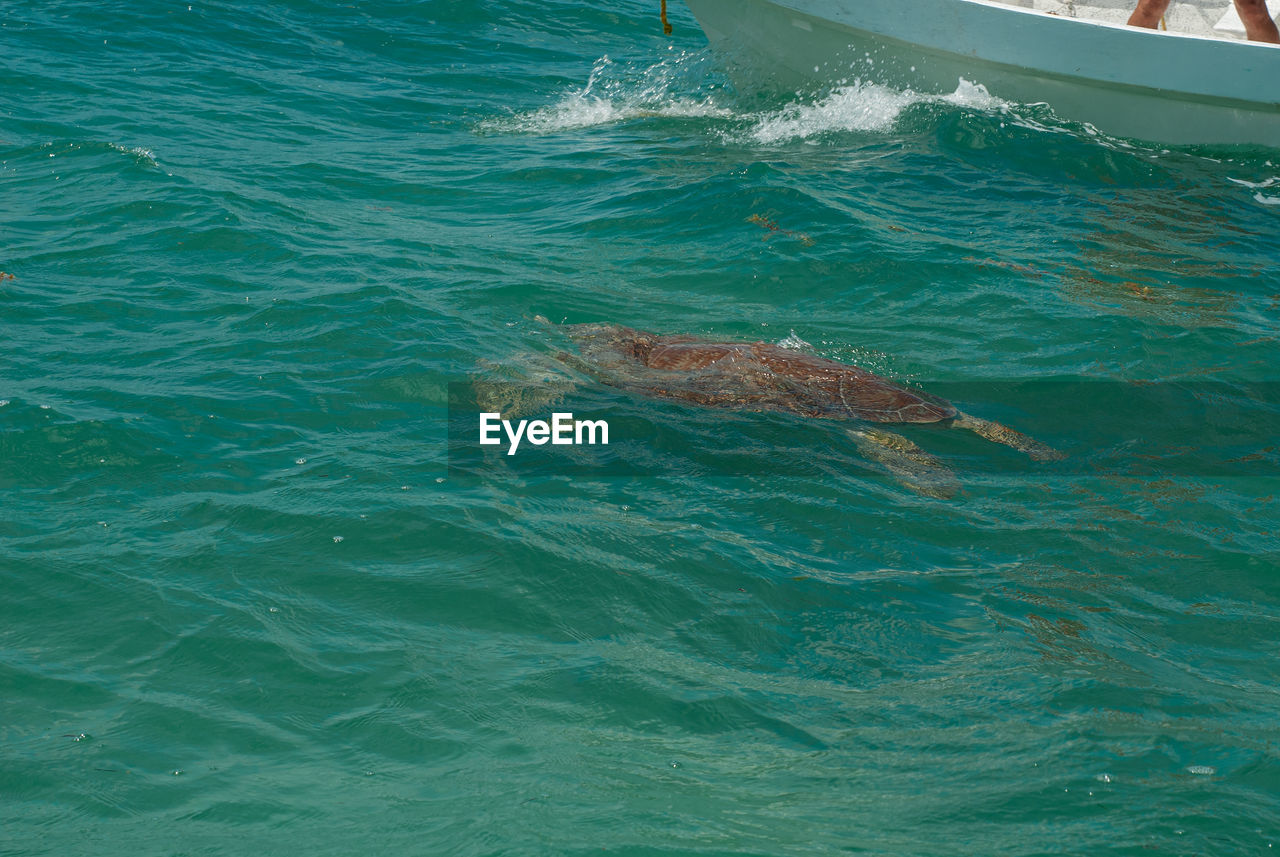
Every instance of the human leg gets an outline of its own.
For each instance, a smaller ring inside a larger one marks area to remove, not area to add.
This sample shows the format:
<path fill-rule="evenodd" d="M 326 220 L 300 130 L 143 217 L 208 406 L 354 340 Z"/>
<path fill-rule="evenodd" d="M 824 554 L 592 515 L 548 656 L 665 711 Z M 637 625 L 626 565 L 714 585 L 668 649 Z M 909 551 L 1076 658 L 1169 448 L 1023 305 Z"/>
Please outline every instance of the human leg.
<path fill-rule="evenodd" d="M 1269 14 L 1265 0 L 1235 0 L 1236 10 L 1245 27 L 1248 40 L 1275 43 L 1280 43 L 1280 32 Z"/>
<path fill-rule="evenodd" d="M 1170 0 L 1139 0 L 1135 10 L 1130 17 L 1127 23 L 1131 26 L 1150 28 L 1156 28 L 1170 3 Z M 1243 0 L 1237 0 L 1238 4 Z"/>

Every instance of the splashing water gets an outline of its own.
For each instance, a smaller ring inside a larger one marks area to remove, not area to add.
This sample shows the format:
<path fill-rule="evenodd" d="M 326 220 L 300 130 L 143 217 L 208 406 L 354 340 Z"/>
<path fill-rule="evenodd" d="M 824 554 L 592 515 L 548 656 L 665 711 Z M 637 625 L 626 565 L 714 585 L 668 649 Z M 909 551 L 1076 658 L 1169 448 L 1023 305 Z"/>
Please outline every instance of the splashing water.
<path fill-rule="evenodd" d="M 910 90 L 897 90 L 877 84 L 859 81 L 842 86 L 814 103 L 795 102 L 777 111 L 759 116 L 748 136 L 756 142 L 769 144 L 798 139 L 807 140 L 816 136 L 835 132 L 886 131 L 892 128 L 904 110 L 916 104 L 943 103 L 985 111 L 1008 111 L 1008 103 L 991 95 L 982 85 L 960 79 L 956 92 L 942 96 L 923 95 Z"/>
<path fill-rule="evenodd" d="M 859 82 L 839 88 L 815 103 L 792 103 L 779 111 L 760 116 L 748 136 L 756 142 L 768 144 L 795 139 L 806 139 L 818 134 L 843 131 L 876 131 L 889 129 L 904 109 L 919 99 L 914 93 L 897 91 L 880 85 Z"/>
<path fill-rule="evenodd" d="M 660 62 L 643 64 L 604 56 L 596 60 L 585 85 L 546 107 L 480 122 L 475 128 L 478 133 L 548 135 L 641 120 L 665 118 L 695 120 L 705 137 L 729 146 L 751 147 L 824 142 L 848 133 L 877 134 L 892 133 L 907 110 L 920 105 L 948 106 L 998 116 L 1000 123 L 1044 134 L 1085 135 L 1104 148 L 1131 151 L 1143 150 L 1143 144 L 1107 136 L 1091 126 L 1060 121 L 1045 104 L 1016 104 L 993 95 L 982 84 L 959 78 L 955 91 L 941 95 L 902 90 L 862 80 L 846 82 L 824 94 L 800 96 L 779 107 L 745 110 L 718 70 L 718 63 L 709 50 L 676 53 Z M 1232 179 L 1235 184 L 1245 187 L 1256 204 L 1280 207 L 1280 177 L 1254 182 Z"/>
<path fill-rule="evenodd" d="M 153 151 L 144 147 L 129 147 L 121 144 L 109 143 L 110 148 L 122 153 L 133 156 L 141 165 L 153 167 L 157 167 L 158 163 Z"/>
<path fill-rule="evenodd" d="M 481 123 L 481 130 L 501 133 L 550 134 L 648 117 L 722 118 L 732 116 L 732 110 L 715 105 L 713 94 L 696 97 L 678 94 L 677 89 L 682 78 L 694 73 L 700 80 L 698 56 L 681 54 L 670 60 L 665 60 L 637 72 L 605 56 L 596 61 L 586 84 L 581 90 L 569 93 L 553 105 L 505 119 Z"/>
<path fill-rule="evenodd" d="M 1229 181 L 1247 188 L 1257 191 L 1253 196 L 1254 201 L 1264 205 L 1273 206 L 1280 205 L 1280 196 L 1274 195 L 1275 191 L 1280 189 L 1280 177 L 1272 177 L 1260 182 L 1253 182 L 1228 176 Z M 1270 194 L 1262 192 L 1269 189 L 1273 189 Z"/>
<path fill-rule="evenodd" d="M 684 53 L 642 68 L 604 56 L 595 62 L 584 88 L 568 93 L 547 107 L 481 123 L 477 128 L 483 132 L 545 135 L 645 118 L 668 117 L 727 120 L 737 127 L 719 129 L 725 142 L 778 143 L 796 139 L 807 140 L 826 133 L 857 131 L 888 131 L 905 109 L 916 104 L 943 103 L 984 111 L 1008 111 L 1008 103 L 991 95 L 983 86 L 961 79 L 955 92 L 941 97 L 859 81 L 844 85 L 815 100 L 796 100 L 776 110 L 743 112 L 720 102 L 724 87 L 713 78 L 714 59 L 705 52 Z"/>
<path fill-rule="evenodd" d="M 781 339 L 777 343 L 778 346 L 789 350 L 802 351 L 814 351 L 813 346 L 808 342 L 798 336 L 793 329 L 786 338 Z"/>

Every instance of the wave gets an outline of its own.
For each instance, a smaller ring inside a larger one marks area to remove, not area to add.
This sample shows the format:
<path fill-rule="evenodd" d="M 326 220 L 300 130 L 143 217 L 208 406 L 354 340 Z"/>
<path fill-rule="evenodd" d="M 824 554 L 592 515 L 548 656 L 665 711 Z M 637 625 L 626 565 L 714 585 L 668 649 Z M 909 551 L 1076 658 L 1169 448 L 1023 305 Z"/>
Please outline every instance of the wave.
<path fill-rule="evenodd" d="M 716 105 L 714 92 L 700 97 L 678 93 L 682 80 L 695 73 L 698 62 L 697 56 L 684 53 L 641 69 L 618 63 L 605 56 L 596 61 L 584 88 L 566 94 L 556 103 L 540 109 L 480 123 L 479 130 L 486 132 L 544 135 L 650 117 L 727 118 L 734 116 L 731 109 Z"/>
<path fill-rule="evenodd" d="M 1181 150 L 1109 136 L 1088 124 L 1063 120 L 1046 104 L 1014 103 L 991 94 L 982 84 L 959 78 L 955 91 L 945 94 L 922 93 L 862 80 L 843 81 L 834 88 L 814 93 L 796 93 L 783 103 L 763 104 L 743 98 L 724 78 L 713 54 L 707 49 L 694 52 L 676 52 L 656 63 L 600 57 L 594 64 L 585 86 L 567 92 L 546 107 L 482 121 L 474 129 L 482 134 L 547 136 L 654 120 L 688 120 L 685 132 L 705 143 L 749 149 L 807 145 L 843 145 L 849 135 L 916 134 L 950 121 L 957 109 L 973 118 L 985 137 L 984 146 L 996 145 L 1003 136 L 1072 139 L 1087 145 L 1080 155 L 1100 149 L 1134 154 L 1143 165 L 1155 159 L 1180 158 L 1217 165 L 1222 159 L 1203 152 Z M 1232 185 L 1244 188 L 1257 205 L 1280 206 L 1280 178 L 1264 178 L 1258 182 L 1231 178 Z M 1242 163 L 1237 157 L 1230 160 L 1239 166 L 1251 165 L 1247 157 Z M 1261 170 L 1272 167 L 1268 159 Z"/>
<path fill-rule="evenodd" d="M 1280 177 L 1272 177 L 1259 182 L 1254 182 L 1232 177 L 1227 177 L 1228 181 L 1255 191 L 1252 199 L 1261 204 L 1271 206 L 1280 205 L 1280 195 L 1276 195 L 1280 190 Z"/>
<path fill-rule="evenodd" d="M 954 93 L 934 96 L 858 80 L 813 97 L 801 96 L 779 107 L 745 110 L 717 74 L 709 52 L 680 53 L 649 66 L 615 61 L 605 56 L 596 61 L 584 87 L 568 92 L 546 107 L 480 122 L 476 129 L 482 133 L 548 135 L 642 119 L 663 117 L 714 120 L 718 125 L 712 131 L 727 143 L 765 145 L 811 140 L 834 132 L 890 132 L 906 109 L 923 104 L 947 104 L 980 111 L 1008 113 L 1013 105 L 992 95 L 981 85 L 961 79 Z"/>
<path fill-rule="evenodd" d="M 797 140 L 807 140 L 834 132 L 887 131 L 892 129 L 903 112 L 910 107 L 922 104 L 944 103 L 984 111 L 1008 111 L 1010 104 L 993 96 L 981 85 L 961 79 L 955 92 L 947 95 L 927 95 L 862 81 L 843 85 L 815 101 L 796 101 L 779 110 L 753 115 L 748 137 L 756 142 L 768 144 Z"/>

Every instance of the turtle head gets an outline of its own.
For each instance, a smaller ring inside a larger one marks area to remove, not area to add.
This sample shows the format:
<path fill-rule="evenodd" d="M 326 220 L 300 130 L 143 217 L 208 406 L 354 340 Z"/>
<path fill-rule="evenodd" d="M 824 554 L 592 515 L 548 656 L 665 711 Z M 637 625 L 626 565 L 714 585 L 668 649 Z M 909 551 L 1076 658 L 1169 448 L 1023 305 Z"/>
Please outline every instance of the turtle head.
<path fill-rule="evenodd" d="M 594 323 L 570 326 L 567 331 L 569 336 L 579 347 L 584 356 L 591 354 L 614 353 L 624 358 L 645 363 L 657 337 L 651 334 L 632 328 L 614 324 Z"/>

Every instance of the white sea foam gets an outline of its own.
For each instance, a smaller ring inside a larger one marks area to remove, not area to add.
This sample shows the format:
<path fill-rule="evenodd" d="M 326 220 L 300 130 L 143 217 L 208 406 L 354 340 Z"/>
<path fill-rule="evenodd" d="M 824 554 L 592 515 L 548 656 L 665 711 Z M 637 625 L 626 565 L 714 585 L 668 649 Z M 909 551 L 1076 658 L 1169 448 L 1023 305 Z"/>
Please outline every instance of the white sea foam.
<path fill-rule="evenodd" d="M 812 345 L 800 337 L 792 330 L 788 336 L 776 342 L 778 346 L 786 349 L 800 351 L 813 351 Z"/>
<path fill-rule="evenodd" d="M 983 86 L 961 79 L 954 93 L 943 95 L 927 95 L 859 80 L 841 86 L 819 97 L 802 97 L 776 110 L 742 111 L 726 105 L 723 91 L 709 76 L 713 62 L 708 55 L 682 53 L 645 68 L 603 57 L 595 63 L 584 88 L 567 93 L 546 107 L 480 123 L 478 130 L 493 133 L 552 134 L 653 117 L 671 117 L 721 120 L 715 131 L 726 143 L 767 145 L 796 141 L 808 141 L 830 133 L 890 131 L 906 108 L 919 104 L 948 104 L 976 110 L 1008 112 L 1011 104 L 990 94 Z"/>
<path fill-rule="evenodd" d="M 1009 103 L 991 95 L 984 86 L 961 79 L 955 93 L 940 96 L 919 94 L 911 90 L 898 90 L 877 84 L 859 81 L 842 86 L 815 102 L 796 101 L 778 111 L 758 116 L 748 136 L 755 141 L 767 144 L 796 140 L 808 140 L 828 133 L 866 131 L 886 131 L 892 128 L 904 110 L 916 104 L 945 103 L 986 111 L 1007 111 Z"/>
<path fill-rule="evenodd" d="M 110 148 L 133 157 L 141 163 L 154 167 L 158 165 L 153 151 L 142 147 L 129 147 L 122 145 L 113 143 L 109 143 Z"/>
<path fill-rule="evenodd" d="M 1271 206 L 1280 206 L 1280 196 L 1270 195 L 1262 191 L 1277 188 L 1280 184 L 1280 177 L 1272 177 L 1259 182 L 1253 182 L 1232 177 L 1227 177 L 1229 181 L 1258 192 L 1253 194 L 1253 199 L 1260 204 Z"/>
<path fill-rule="evenodd" d="M 687 76 L 696 59 L 693 55 L 681 54 L 672 59 L 663 61 L 638 71 L 626 64 L 616 63 L 607 56 L 597 60 L 585 86 L 580 90 L 566 94 L 555 103 L 535 111 L 520 113 L 510 117 L 481 123 L 481 131 L 504 133 L 551 134 L 648 117 L 731 117 L 732 111 L 715 105 L 713 95 L 699 97 L 679 94 L 680 80 Z"/>
<path fill-rule="evenodd" d="M 1228 176 L 1228 181 L 1253 189 L 1263 189 L 1272 187 L 1280 184 L 1280 178 L 1270 178 L 1260 182 L 1253 182 Z"/>
<path fill-rule="evenodd" d="M 532 134 L 549 134 L 649 117 L 719 117 L 731 115 L 729 111 L 716 107 L 707 100 L 673 99 L 663 103 L 647 103 L 643 101 L 614 100 L 583 93 L 573 93 L 552 106 L 514 117 L 504 122 L 489 123 L 486 130 L 501 130 Z"/>
<path fill-rule="evenodd" d="M 988 111 L 1007 111 L 1012 105 L 1008 102 L 993 95 L 981 84 L 972 82 L 960 77 L 956 92 L 943 96 L 936 100 L 961 106 Z"/>
<path fill-rule="evenodd" d="M 914 93 L 859 81 L 840 88 L 814 102 L 794 102 L 777 111 L 760 115 L 749 132 L 749 137 L 757 142 L 768 144 L 797 139 L 807 139 L 820 134 L 836 132 L 889 130 L 905 108 L 922 99 Z"/>

